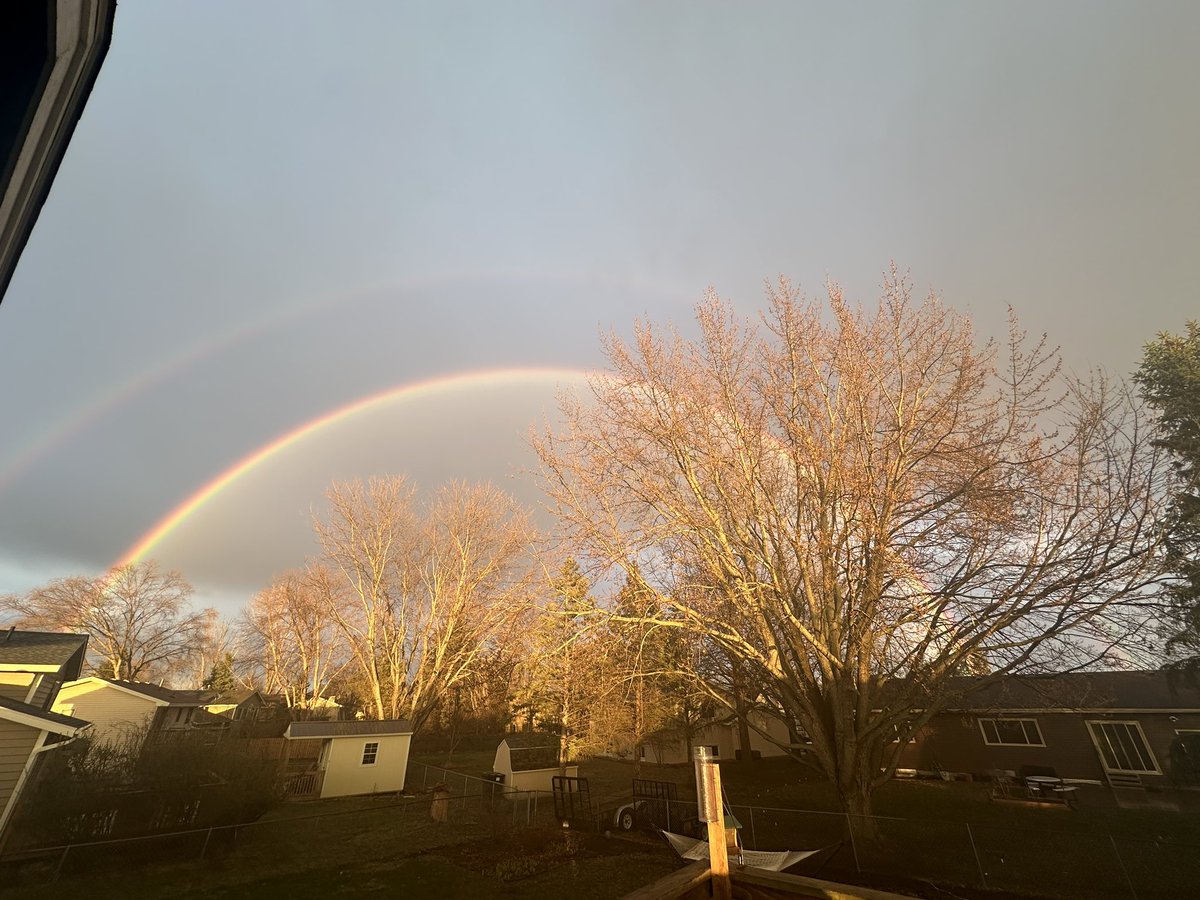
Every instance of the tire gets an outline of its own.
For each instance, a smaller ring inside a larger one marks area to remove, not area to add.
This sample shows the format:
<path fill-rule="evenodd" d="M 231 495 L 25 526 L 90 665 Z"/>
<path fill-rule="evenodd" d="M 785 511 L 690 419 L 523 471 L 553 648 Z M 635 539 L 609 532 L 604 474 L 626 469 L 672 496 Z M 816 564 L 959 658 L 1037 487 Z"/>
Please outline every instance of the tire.
<path fill-rule="evenodd" d="M 633 830 L 635 826 L 635 817 L 632 809 L 627 808 L 620 811 L 618 818 L 618 826 L 620 830 L 628 832 Z"/>

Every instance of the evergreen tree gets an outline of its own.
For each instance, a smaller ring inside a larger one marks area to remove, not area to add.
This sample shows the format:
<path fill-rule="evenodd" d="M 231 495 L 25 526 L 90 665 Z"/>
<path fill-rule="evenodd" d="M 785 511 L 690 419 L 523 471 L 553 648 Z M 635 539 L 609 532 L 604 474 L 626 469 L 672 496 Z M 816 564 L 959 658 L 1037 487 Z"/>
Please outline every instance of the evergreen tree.
<path fill-rule="evenodd" d="M 1157 412 L 1158 446 L 1169 452 L 1176 478 L 1170 506 L 1164 522 L 1169 568 L 1176 577 L 1168 589 L 1172 627 L 1168 648 L 1174 658 L 1168 667 L 1194 677 L 1200 673 L 1200 323 L 1191 321 L 1182 335 L 1163 333 L 1147 345 L 1141 366 L 1135 376 L 1143 397 Z"/>
<path fill-rule="evenodd" d="M 240 689 L 240 685 L 234 674 L 234 659 L 232 653 L 226 653 L 215 662 L 211 671 L 202 684 L 203 689 L 216 691 L 223 695 Z"/>

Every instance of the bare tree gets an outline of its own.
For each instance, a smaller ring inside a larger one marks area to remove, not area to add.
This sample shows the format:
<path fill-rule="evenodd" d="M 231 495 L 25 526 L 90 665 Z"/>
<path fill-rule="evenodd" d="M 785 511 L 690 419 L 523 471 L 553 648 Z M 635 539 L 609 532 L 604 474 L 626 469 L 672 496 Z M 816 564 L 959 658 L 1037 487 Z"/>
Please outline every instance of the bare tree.
<path fill-rule="evenodd" d="M 918 303 L 893 268 L 877 309 L 853 308 L 832 285 L 827 304 L 805 301 L 785 282 L 770 291 L 770 308 L 757 325 L 741 321 L 713 295 L 698 308 L 698 340 L 639 324 L 633 346 L 611 337 L 605 345 L 612 375 L 593 378 L 588 400 L 564 396 L 565 432 L 535 440 L 550 493 L 576 545 L 596 564 L 626 569 L 662 599 L 653 623 L 692 632 L 716 659 L 735 660 L 749 695 L 808 732 L 816 765 L 830 778 L 848 812 L 868 813 L 872 791 L 893 774 L 903 742 L 968 683 L 976 687 L 1012 672 L 1106 664 L 1138 644 L 1147 590 L 1157 577 L 1154 527 L 1162 469 L 1136 406 L 1123 386 L 1065 377 L 1044 341 L 1029 344 L 1013 322 L 1006 342 L 976 345 L 969 321 L 931 297 Z M 731 705 L 731 685 L 709 685 L 714 700 Z M 987 671 L 969 682 L 955 676 Z"/>
<path fill-rule="evenodd" d="M 253 597 L 247 606 L 242 625 L 246 655 L 252 659 L 266 691 L 283 695 L 289 707 L 304 709 L 319 703 L 328 693 L 332 682 L 348 663 L 348 655 L 341 635 L 328 614 L 329 609 L 339 601 L 333 573 L 323 565 L 314 565 L 305 571 L 288 573 L 275 579 L 270 586 Z"/>
<path fill-rule="evenodd" d="M 75 577 L 56 580 L 25 595 L 5 597 L 0 605 L 22 627 L 89 634 L 88 658 L 93 670 L 118 679 L 162 679 L 185 670 L 203 648 L 207 633 L 216 614 L 212 609 L 194 610 L 189 606 L 193 588 L 177 572 L 161 572 L 153 561 L 148 561 L 115 568 L 100 578 Z"/>
<path fill-rule="evenodd" d="M 453 483 L 440 488 L 427 503 L 419 502 L 415 489 L 401 476 L 335 485 L 329 490 L 330 513 L 315 525 L 330 568 L 338 574 L 343 600 L 327 607 L 370 691 L 374 714 L 381 718 L 408 716 L 417 730 L 453 687 L 468 680 L 496 642 L 502 641 L 527 597 L 529 533 L 526 517 L 508 497 L 494 488 Z"/>

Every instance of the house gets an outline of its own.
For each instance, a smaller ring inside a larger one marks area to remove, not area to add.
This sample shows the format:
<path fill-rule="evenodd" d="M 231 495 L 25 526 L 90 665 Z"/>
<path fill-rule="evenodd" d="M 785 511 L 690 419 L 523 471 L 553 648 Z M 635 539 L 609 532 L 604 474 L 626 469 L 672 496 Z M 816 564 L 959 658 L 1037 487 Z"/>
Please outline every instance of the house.
<path fill-rule="evenodd" d="M 282 698 L 275 695 L 265 695 L 254 689 L 239 689 L 234 691 L 221 693 L 202 704 L 201 708 L 207 712 L 234 721 L 257 721 L 275 718 L 283 702 Z"/>
<path fill-rule="evenodd" d="M 1196 787 L 1200 764 L 1200 687 L 1173 683 L 1162 671 L 1113 671 L 1011 676 L 995 681 L 984 678 L 956 679 L 950 687 L 960 699 L 933 717 L 904 748 L 900 764 L 905 769 L 983 774 L 993 770 L 1019 771 L 1026 766 L 1051 767 L 1063 778 L 1107 783 L 1114 786 Z"/>
<path fill-rule="evenodd" d="M 493 766 L 493 771 L 504 776 L 503 783 L 510 791 L 540 791 L 551 792 L 553 788 L 553 777 L 559 775 L 578 777 L 578 765 L 567 765 L 564 772 L 559 765 L 559 737 L 553 734 L 537 733 L 526 733 L 506 736 L 498 745 Z"/>
<path fill-rule="evenodd" d="M 641 761 L 667 765 L 691 763 L 689 748 L 708 747 L 714 759 L 722 761 L 741 759 L 747 756 L 743 747 L 736 715 L 728 714 L 700 727 L 693 735 L 690 742 L 674 733 L 649 737 L 637 748 Z M 776 716 L 762 709 L 752 709 L 749 713 L 749 758 L 785 757 L 789 755 L 791 740 L 786 724 Z"/>
<path fill-rule="evenodd" d="M 320 742 L 320 751 L 314 766 L 289 778 L 286 791 L 295 798 L 325 798 L 400 791 L 404 786 L 413 728 L 407 720 L 361 721 L 316 721 L 291 722 L 284 734 L 286 742 Z"/>
<path fill-rule="evenodd" d="M 204 707 L 218 699 L 218 692 L 209 690 L 176 690 L 145 682 L 108 679 L 93 676 L 69 682 L 63 685 L 53 706 L 54 711 L 61 714 L 80 717 L 92 723 L 98 738 L 113 744 L 119 743 L 133 735 L 148 735 L 200 728 L 216 729 L 228 723 L 224 720 L 205 711 Z"/>
<path fill-rule="evenodd" d="M 43 753 L 77 737 L 89 728 L 89 723 L 73 716 L 57 714 L 50 709 L 63 682 L 78 676 L 83 664 L 87 635 L 19 631 L 10 628 L 0 633 L 0 845 L 4 843 L 6 829 L 23 790 L 33 775 Z"/>

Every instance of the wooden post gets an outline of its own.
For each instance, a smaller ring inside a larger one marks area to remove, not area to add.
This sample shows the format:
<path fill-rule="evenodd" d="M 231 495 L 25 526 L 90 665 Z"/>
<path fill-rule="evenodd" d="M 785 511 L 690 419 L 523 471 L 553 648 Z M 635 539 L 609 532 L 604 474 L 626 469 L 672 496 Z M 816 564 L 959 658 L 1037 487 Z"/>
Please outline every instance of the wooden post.
<path fill-rule="evenodd" d="M 435 786 L 433 790 L 433 799 L 431 805 L 431 817 L 433 821 L 444 823 L 448 821 L 449 813 L 450 792 L 448 786 L 443 783 Z"/>
<path fill-rule="evenodd" d="M 699 818 L 707 824 L 712 892 L 713 900 L 732 900 L 732 894 L 728 854 L 728 839 L 724 823 L 722 795 L 719 766 L 711 758 L 707 747 L 697 747 L 695 753 L 695 764 Z"/>

